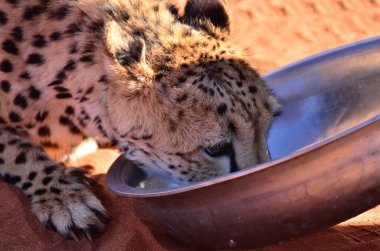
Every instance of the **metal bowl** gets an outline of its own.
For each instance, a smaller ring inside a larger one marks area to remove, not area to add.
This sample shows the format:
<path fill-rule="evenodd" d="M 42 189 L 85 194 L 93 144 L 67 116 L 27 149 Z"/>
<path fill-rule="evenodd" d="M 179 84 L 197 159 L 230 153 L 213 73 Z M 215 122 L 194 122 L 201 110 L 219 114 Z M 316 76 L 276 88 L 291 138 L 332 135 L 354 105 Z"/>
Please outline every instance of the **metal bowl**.
<path fill-rule="evenodd" d="M 136 198 L 137 205 L 145 220 L 157 224 L 173 237 L 190 245 L 206 249 L 250 248 L 263 246 L 300 237 L 331 226 L 356 215 L 380 203 L 380 37 L 378 37 L 329 51 L 274 71 L 264 76 L 267 83 L 275 92 L 283 105 L 283 114 L 273 122 L 269 138 L 269 147 L 273 160 L 269 162 L 234 173 L 188 186 L 179 186 L 166 177 L 151 177 L 138 169 L 129 161 L 122 156 L 113 164 L 106 177 L 106 182 L 109 188 L 119 194 Z"/>

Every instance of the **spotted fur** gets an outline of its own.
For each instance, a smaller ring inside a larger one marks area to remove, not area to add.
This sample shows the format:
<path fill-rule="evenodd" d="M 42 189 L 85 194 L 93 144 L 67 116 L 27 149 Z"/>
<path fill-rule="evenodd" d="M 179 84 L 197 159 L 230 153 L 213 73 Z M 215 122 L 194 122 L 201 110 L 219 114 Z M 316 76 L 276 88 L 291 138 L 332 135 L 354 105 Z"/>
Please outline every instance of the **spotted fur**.
<path fill-rule="evenodd" d="M 87 233 L 103 228 L 106 212 L 102 205 L 92 194 L 86 185 L 85 173 L 79 169 L 63 169 L 56 163 L 85 139 L 93 138 L 102 143 L 114 144 L 130 159 L 147 172 L 160 172 L 171 176 L 180 183 L 196 182 L 245 168 L 267 160 L 266 135 L 278 104 L 257 73 L 245 60 L 243 53 L 228 42 L 230 28 L 228 14 L 224 3 L 214 0 L 199 1 L 191 0 L 187 3 L 183 16 L 179 16 L 175 8 L 160 0 L 81 0 L 75 1 L 18 0 L 0 2 L 0 174 L 4 180 L 19 187 L 30 199 L 32 210 L 44 225 L 55 229 L 64 236 L 75 238 L 72 229 L 80 229 Z"/>

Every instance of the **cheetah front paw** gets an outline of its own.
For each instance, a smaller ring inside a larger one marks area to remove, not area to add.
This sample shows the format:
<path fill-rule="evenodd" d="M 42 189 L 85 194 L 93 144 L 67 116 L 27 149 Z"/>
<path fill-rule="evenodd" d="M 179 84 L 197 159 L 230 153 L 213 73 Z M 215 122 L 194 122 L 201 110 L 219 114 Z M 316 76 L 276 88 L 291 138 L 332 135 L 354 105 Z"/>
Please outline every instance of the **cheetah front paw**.
<path fill-rule="evenodd" d="M 78 239 L 75 233 L 82 232 L 91 240 L 93 235 L 104 229 L 105 223 L 108 217 L 105 209 L 100 202 L 92 193 L 89 189 L 86 176 L 87 172 L 85 169 L 75 168 L 56 168 L 53 172 L 55 175 L 43 177 L 42 182 L 45 186 L 42 188 L 36 189 L 30 197 L 33 212 L 44 225 L 45 227 L 56 231 L 67 238 L 77 240 Z"/>

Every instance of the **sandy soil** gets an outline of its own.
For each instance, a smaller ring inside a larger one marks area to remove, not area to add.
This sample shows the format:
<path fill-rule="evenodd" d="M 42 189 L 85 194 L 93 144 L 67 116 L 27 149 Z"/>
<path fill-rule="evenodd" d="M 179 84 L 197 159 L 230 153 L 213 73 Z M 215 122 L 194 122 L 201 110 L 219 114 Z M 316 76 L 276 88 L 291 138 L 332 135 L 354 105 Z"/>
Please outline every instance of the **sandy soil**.
<path fill-rule="evenodd" d="M 229 6 L 234 26 L 232 34 L 233 41 L 245 49 L 253 66 L 263 73 L 305 57 L 345 44 L 380 35 L 380 0 L 234 0 L 230 0 Z M 65 241 L 55 233 L 44 230 L 31 213 L 26 198 L 16 189 L 0 181 L 0 250 L 134 250 L 191 250 L 174 241 L 155 229 L 149 229 L 136 217 L 133 211 L 134 199 L 123 198 L 115 195 L 101 186 L 95 190 L 112 215 L 112 219 L 109 223 L 106 232 L 90 243 L 82 237 L 80 242 Z M 380 209 L 376 208 L 356 218 L 317 234 L 294 241 L 266 248 L 265 250 L 351 250 L 376 249 L 380 251 Z M 100 151 L 81 160 L 77 164 L 90 164 L 95 167 L 94 174 L 104 174 L 108 167 L 117 156 L 117 152 L 108 149 Z"/>
<path fill-rule="evenodd" d="M 277 0 L 238 0 L 230 2 L 231 12 L 233 16 L 233 35 L 234 41 L 247 51 L 253 65 L 257 67 L 262 73 L 314 54 L 349 43 L 376 36 L 380 34 L 380 0 L 374 0 Z"/>

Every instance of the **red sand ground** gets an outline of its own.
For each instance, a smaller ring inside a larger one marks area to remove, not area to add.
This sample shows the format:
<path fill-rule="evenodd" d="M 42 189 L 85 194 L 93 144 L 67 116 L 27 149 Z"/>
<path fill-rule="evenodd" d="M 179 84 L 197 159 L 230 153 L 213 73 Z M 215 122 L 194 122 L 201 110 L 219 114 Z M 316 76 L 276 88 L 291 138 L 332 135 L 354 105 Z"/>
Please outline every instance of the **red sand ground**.
<path fill-rule="evenodd" d="M 299 59 L 345 44 L 380 35 L 380 0 L 232 0 L 229 3 L 234 22 L 233 39 L 237 44 L 246 49 L 252 64 L 263 73 Z M 151 230 L 138 220 L 133 211 L 134 203 L 132 199 L 117 196 L 103 187 L 97 188 L 96 192 L 102 200 L 112 216 L 105 232 L 90 243 L 82 235 L 80 242 L 65 241 L 57 234 L 43 229 L 31 212 L 26 198 L 15 188 L 0 181 L 0 250 L 129 250 L 193 250 L 180 244 L 156 230 Z M 380 250 L 380 206 L 351 220 L 316 234 L 297 240 L 261 249 L 266 251 L 287 250 Z M 105 149 L 83 159 L 78 164 L 90 164 L 95 167 L 94 174 L 104 174 L 108 167 L 117 156 L 117 152 Z"/>

